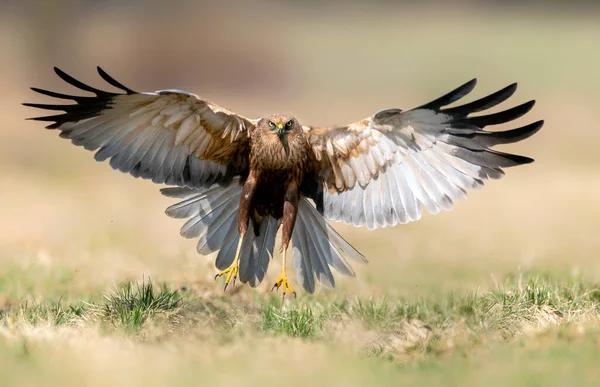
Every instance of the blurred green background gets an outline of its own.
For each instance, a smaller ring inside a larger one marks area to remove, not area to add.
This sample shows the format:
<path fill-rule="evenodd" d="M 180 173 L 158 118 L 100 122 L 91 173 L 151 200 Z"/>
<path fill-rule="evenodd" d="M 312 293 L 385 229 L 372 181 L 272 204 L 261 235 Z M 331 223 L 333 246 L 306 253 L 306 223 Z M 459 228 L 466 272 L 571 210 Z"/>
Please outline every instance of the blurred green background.
<path fill-rule="evenodd" d="M 63 292 L 56 283 L 85 294 L 105 289 L 114 281 L 138 278 L 143 274 L 175 282 L 193 282 L 215 292 L 213 261 L 195 254 L 195 243 L 177 235 L 182 222 L 165 217 L 162 210 L 173 202 L 161 196 L 154 184 L 112 171 L 108 165 L 94 162 L 91 154 L 58 138 L 56 132 L 44 130 L 42 123 L 23 120 L 38 113 L 19 104 L 23 102 L 48 101 L 27 89 L 34 86 L 65 92 L 73 91 L 51 71 L 55 65 L 93 86 L 103 85 L 94 69 L 98 64 L 127 86 L 143 92 L 174 87 L 191 91 L 249 117 L 282 111 L 292 113 L 304 123 L 315 125 L 343 124 L 362 119 L 385 107 L 411 108 L 428 101 L 476 76 L 480 83 L 468 100 L 476 99 L 516 81 L 520 89 L 500 110 L 536 98 L 538 102 L 531 112 L 510 126 L 515 127 L 544 118 L 546 126 L 534 137 L 509 149 L 536 159 L 534 164 L 510 170 L 503 180 L 490 182 L 483 191 L 472 192 L 469 201 L 458 203 L 453 211 L 423 218 L 417 223 L 371 232 L 335 225 L 371 262 L 357 268 L 357 279 L 341 279 L 333 294 L 409 294 L 487 285 L 508 274 L 526 270 L 564 274 L 583 273 L 593 279 L 600 279 L 600 241 L 596 235 L 600 225 L 600 181 L 597 145 L 600 135 L 596 119 L 600 98 L 600 30 L 598 6 L 581 2 L 296 2 L 254 1 L 224 2 L 46 1 L 0 2 L 0 108 L 3 116 L 0 125 L 0 252 L 6 289 L 18 294 L 24 287 L 34 298 Z M 268 284 L 279 271 L 272 266 Z"/>

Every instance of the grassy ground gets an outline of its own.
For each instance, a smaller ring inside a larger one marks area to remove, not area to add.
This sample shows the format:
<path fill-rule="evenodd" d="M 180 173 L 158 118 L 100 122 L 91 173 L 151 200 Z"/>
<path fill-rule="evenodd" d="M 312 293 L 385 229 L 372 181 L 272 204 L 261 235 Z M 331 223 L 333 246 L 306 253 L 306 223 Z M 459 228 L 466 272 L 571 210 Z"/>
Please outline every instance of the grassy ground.
<path fill-rule="evenodd" d="M 48 8 L 37 22 L 23 16 L 0 20 L 1 70 L 2 75 L 0 156 L 0 386 L 128 385 L 133 386 L 214 384 L 219 385 L 413 385 L 535 386 L 597 385 L 600 380 L 597 360 L 600 355 L 600 212 L 597 107 L 600 102 L 597 42 L 600 34 L 595 18 L 510 10 L 473 12 L 459 7 L 440 11 L 366 8 L 340 15 L 334 8 L 319 12 L 280 6 L 267 23 L 242 24 L 242 13 L 205 19 L 209 26 L 197 22 L 198 10 L 172 10 L 172 21 L 160 21 L 190 36 L 219 36 L 217 50 L 208 43 L 191 53 L 188 42 L 171 36 L 168 28 L 156 30 L 156 19 L 140 18 L 131 8 L 77 13 L 86 23 L 54 23 Z M 117 173 L 35 123 L 22 121 L 33 113 L 17 104 L 33 100 L 27 86 L 64 89 L 39 62 L 53 62 L 87 80 L 93 77 L 93 65 L 101 64 L 134 89 L 186 88 L 250 116 L 273 111 L 290 111 L 309 124 L 352 122 L 387 106 L 414 107 L 475 76 L 481 78 L 473 99 L 518 80 L 521 84 L 512 104 L 536 98 L 539 104 L 517 126 L 544 118 L 547 124 L 537 136 L 509 150 L 536 158 L 535 164 L 507 171 L 505 179 L 490 184 L 450 211 L 405 226 L 369 232 L 335 224 L 339 231 L 368 257 L 370 264 L 355 266 L 356 279 L 336 278 L 338 287 L 284 301 L 269 291 L 281 267 L 275 259 L 264 283 L 255 289 L 239 285 L 223 294 L 212 260 L 195 254 L 194 243 L 178 236 L 181 222 L 165 217 L 162 210 L 174 202 L 159 195 L 155 185 Z M 239 70 L 245 78 L 267 80 L 251 87 L 229 79 Z M 198 69 L 213 63 L 228 63 L 214 70 L 208 78 Z M 51 35 L 51 26 L 69 26 L 62 36 Z M 252 59 L 248 64 L 230 65 L 242 53 Z M 267 70 L 243 73 L 257 63 Z M 253 21 L 267 16 L 253 14 Z"/>
<path fill-rule="evenodd" d="M 346 385 L 389 384 L 394 380 L 440 385 L 456 384 L 489 385 L 582 385 L 598 380 L 600 373 L 593 360 L 600 354 L 600 287 L 577 278 L 562 282 L 547 277 L 522 274 L 507 279 L 489 291 L 463 290 L 438 296 L 377 298 L 303 297 L 282 307 L 280 298 L 245 295 L 202 297 L 195 288 L 186 286 L 176 289 L 146 281 L 118 286 L 101 298 L 69 303 L 64 301 L 28 302 L 6 307 L 0 315 L 0 367 L 5 385 L 38 385 L 46 380 L 90 385 L 127 384 L 132 380 L 145 385 L 215 383 L 261 385 L 279 385 L 283 376 L 290 385 L 305 385 L 309 383 L 342 383 Z"/>

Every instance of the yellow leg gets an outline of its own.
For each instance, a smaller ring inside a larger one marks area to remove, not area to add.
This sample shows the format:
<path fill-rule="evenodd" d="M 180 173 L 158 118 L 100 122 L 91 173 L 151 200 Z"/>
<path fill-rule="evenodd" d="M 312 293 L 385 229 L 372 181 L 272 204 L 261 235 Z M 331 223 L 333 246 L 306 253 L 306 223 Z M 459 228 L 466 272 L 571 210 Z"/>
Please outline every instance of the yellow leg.
<path fill-rule="evenodd" d="M 235 257 L 233 263 L 226 269 L 219 272 L 215 277 L 216 279 L 222 276 L 226 275 L 225 281 L 224 292 L 227 288 L 231 279 L 234 278 L 232 283 L 235 287 L 235 282 L 239 272 L 239 256 L 244 236 L 240 234 L 240 237 L 236 251 Z"/>
<path fill-rule="evenodd" d="M 273 286 L 272 290 L 282 288 L 283 299 L 284 298 L 288 289 L 296 298 L 296 293 L 289 283 L 287 279 L 286 268 L 286 253 L 287 249 L 283 249 L 282 268 L 282 273 L 278 278 Z"/>

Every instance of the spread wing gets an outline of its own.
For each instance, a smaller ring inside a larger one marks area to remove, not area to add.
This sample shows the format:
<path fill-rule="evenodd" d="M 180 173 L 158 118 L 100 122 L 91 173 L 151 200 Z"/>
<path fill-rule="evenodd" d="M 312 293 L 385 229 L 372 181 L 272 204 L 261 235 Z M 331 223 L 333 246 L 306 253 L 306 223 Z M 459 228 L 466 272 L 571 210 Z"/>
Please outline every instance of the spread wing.
<path fill-rule="evenodd" d="M 483 187 L 483 180 L 500 178 L 504 174 L 501 168 L 533 162 L 531 158 L 490 150 L 494 145 L 512 143 L 525 139 L 537 132 L 543 124 L 543 120 L 514 130 L 492 132 L 483 130 L 484 127 L 509 122 L 527 113 L 533 107 L 535 100 L 498 113 L 475 116 L 470 115 L 493 107 L 508 99 L 516 90 L 516 83 L 486 97 L 457 107 L 443 108 L 468 94 L 475 86 L 477 80 L 473 80 L 432 102 L 411 110 L 386 109 L 362 121 L 338 128 L 305 128 L 305 135 L 315 154 L 316 161 L 314 174 L 323 186 L 322 190 L 313 190 L 312 197 L 328 219 L 358 226 L 366 225 L 370 229 L 418 220 L 422 213 L 422 204 L 431 213 L 451 209 L 454 201 L 466 198 L 466 190 Z"/>
<path fill-rule="evenodd" d="M 23 104 L 31 107 L 65 112 L 60 114 L 31 118 L 35 120 L 53 122 L 46 128 L 61 130 L 60 137 L 70 139 L 74 144 L 96 152 L 94 157 L 98 161 L 110 160 L 111 167 L 138 177 L 149 179 L 156 183 L 198 188 L 247 171 L 249 152 L 249 134 L 255 126 L 256 121 L 243 117 L 200 98 L 194 94 L 179 90 L 165 90 L 149 93 L 138 93 L 122 85 L 98 67 L 99 74 L 109 84 L 119 89 L 122 93 L 107 92 L 88 86 L 55 67 L 56 74 L 65 81 L 83 91 L 90 92 L 95 96 L 74 96 L 33 88 L 38 93 L 59 99 L 72 100 L 76 104 L 47 104 L 27 103 Z"/>

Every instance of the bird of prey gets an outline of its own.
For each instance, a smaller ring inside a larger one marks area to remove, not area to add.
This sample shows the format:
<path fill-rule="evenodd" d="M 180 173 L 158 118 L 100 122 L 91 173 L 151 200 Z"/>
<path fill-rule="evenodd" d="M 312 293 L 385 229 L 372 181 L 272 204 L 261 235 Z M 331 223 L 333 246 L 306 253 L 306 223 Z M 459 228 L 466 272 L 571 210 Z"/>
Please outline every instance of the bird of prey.
<path fill-rule="evenodd" d="M 182 200 L 166 209 L 168 216 L 189 219 L 180 230 L 185 238 L 198 238 L 197 251 L 204 256 L 218 251 L 215 265 L 225 279 L 225 287 L 236 279 L 255 287 L 263 280 L 273 254 L 277 231 L 282 230 L 282 272 L 272 288 L 296 294 L 289 282 L 286 269 L 288 245 L 292 241 L 292 261 L 299 283 L 309 293 L 314 292 L 317 281 L 330 287 L 335 286 L 332 268 L 346 276 L 355 276 L 348 260 L 366 262 L 365 258 L 334 230 L 327 221 L 342 221 L 348 224 L 373 229 L 416 221 L 422 216 L 422 207 L 434 214 L 452 208 L 454 201 L 466 198 L 468 190 L 483 187 L 483 180 L 503 177 L 503 168 L 533 162 L 531 158 L 490 150 L 494 145 L 513 143 L 530 137 L 542 127 L 543 120 L 507 131 L 484 131 L 485 127 L 505 123 L 521 117 L 533 107 L 535 100 L 497 113 L 473 115 L 496 106 L 513 95 L 518 85 L 513 84 L 483 98 L 459 106 L 447 107 L 472 91 L 476 84 L 474 79 L 433 101 L 409 110 L 394 108 L 382 110 L 367 118 L 344 126 L 318 127 L 304 125 L 291 114 L 275 114 L 252 120 L 183 90 L 165 90 L 138 93 L 120 83 L 98 67 L 100 77 L 120 92 L 104 91 L 84 84 L 55 67 L 56 75 L 90 96 L 69 95 L 36 88 L 31 89 L 41 94 L 75 103 L 61 104 L 25 103 L 31 107 L 64 112 L 59 114 L 31 118 L 52 123 L 46 128 L 60 130 L 60 136 L 95 153 L 96 161 L 110 160 L 111 168 L 158 183 L 175 186 L 160 190 L 164 195 Z"/>

